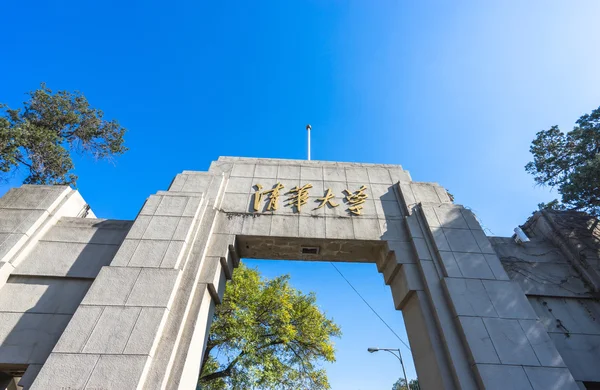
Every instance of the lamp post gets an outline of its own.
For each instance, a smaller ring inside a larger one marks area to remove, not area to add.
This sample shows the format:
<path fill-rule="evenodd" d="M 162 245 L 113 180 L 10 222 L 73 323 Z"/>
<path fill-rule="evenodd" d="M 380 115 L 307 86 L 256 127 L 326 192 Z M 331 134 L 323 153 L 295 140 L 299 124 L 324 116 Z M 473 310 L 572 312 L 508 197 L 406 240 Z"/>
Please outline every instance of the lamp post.
<path fill-rule="evenodd" d="M 410 390 L 409 385 L 407 378 L 403 361 L 400 350 L 400 349 L 377 348 L 375 348 L 371 347 L 366 350 L 370 353 L 373 353 L 379 351 L 386 351 L 390 353 L 396 357 L 400 362 L 402 369 L 407 388 L 409 390 Z M 398 353 L 397 355 L 392 351 L 397 351 Z"/>

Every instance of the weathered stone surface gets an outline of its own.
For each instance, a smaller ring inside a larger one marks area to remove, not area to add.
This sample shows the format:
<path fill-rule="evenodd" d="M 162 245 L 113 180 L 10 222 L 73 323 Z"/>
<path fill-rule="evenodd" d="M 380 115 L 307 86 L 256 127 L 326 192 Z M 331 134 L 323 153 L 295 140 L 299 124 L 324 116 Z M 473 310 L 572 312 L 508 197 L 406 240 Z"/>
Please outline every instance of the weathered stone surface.
<path fill-rule="evenodd" d="M 558 297 L 529 297 L 529 300 L 547 331 L 552 332 L 575 334 L 600 335 L 600 328 L 598 325 L 598 318 L 600 318 L 600 302 L 590 299 L 573 299 Z M 561 326 L 557 327 L 559 320 Z"/>
<path fill-rule="evenodd" d="M 501 318 L 484 318 L 483 321 L 501 362 L 505 364 L 539 366 L 540 364 L 523 330 L 520 325 L 518 320 L 505 319 Z"/>
<path fill-rule="evenodd" d="M 320 181 L 324 180 L 323 173 L 323 169 L 320 167 L 315 167 L 301 166 L 300 175 L 301 182 Z"/>
<path fill-rule="evenodd" d="M 154 269 L 146 268 L 141 270 L 132 290 L 127 298 L 126 305 L 131 306 L 169 307 L 170 303 L 177 281 L 181 274 L 179 270 L 163 269 Z"/>
<path fill-rule="evenodd" d="M 299 180 L 300 178 L 300 166 L 298 165 L 278 165 L 277 178 L 280 179 L 286 179 Z"/>
<path fill-rule="evenodd" d="M 268 236 L 270 233 L 272 218 L 270 215 L 258 215 L 254 216 L 250 216 L 244 219 L 243 223 L 242 232 L 244 234 L 252 234 L 264 236 Z"/>
<path fill-rule="evenodd" d="M 371 184 L 370 187 L 374 200 L 397 202 L 394 186 L 389 184 Z M 389 179 L 388 181 L 385 183 L 389 183 Z"/>
<path fill-rule="evenodd" d="M 45 360 L 65 328 L 71 317 L 70 315 L 54 314 L 14 313 L 4 312 L 0 314 L 0 362 L 7 364 L 42 364 Z"/>
<path fill-rule="evenodd" d="M 381 236 L 379 222 L 377 219 L 357 218 L 353 218 L 352 221 L 354 233 L 354 237 L 357 239 L 363 239 L 376 240 Z"/>
<path fill-rule="evenodd" d="M 70 321 L 66 330 L 62 335 L 55 347 L 54 352 L 63 353 L 77 353 L 82 351 L 87 341 L 104 310 L 104 307 L 100 306 L 80 306 Z"/>
<path fill-rule="evenodd" d="M 559 249 L 553 243 L 533 237 L 531 241 L 519 246 L 510 238 L 493 237 L 491 242 L 500 257 L 501 263 L 511 279 L 519 283 L 525 294 L 551 296 L 576 297 L 590 296 L 588 287 L 577 271 L 570 264 Z"/>
<path fill-rule="evenodd" d="M 461 252 L 480 253 L 481 251 L 471 231 L 466 229 L 449 229 L 443 228 L 444 235 L 448 241 L 451 250 L 457 252 Z"/>
<path fill-rule="evenodd" d="M 146 240 L 140 240 L 131 258 L 127 264 L 128 266 L 143 267 L 159 267 L 169 246 L 170 241 Z"/>
<path fill-rule="evenodd" d="M 483 284 L 491 300 L 494 307 L 500 318 L 529 319 L 537 319 L 536 315 L 524 294 L 516 283 L 511 281 L 506 281 L 484 280 Z"/>
<path fill-rule="evenodd" d="M 420 272 L 417 266 L 412 264 L 402 264 L 399 268 L 398 272 L 393 275 L 390 284 L 395 307 L 398 310 L 402 310 L 413 292 L 423 290 L 423 286 Z"/>
<path fill-rule="evenodd" d="M 141 271 L 141 268 L 109 267 L 103 267 L 82 302 L 83 304 L 94 305 L 124 305 Z"/>
<path fill-rule="evenodd" d="M 249 178 L 253 177 L 254 173 L 255 165 L 253 164 L 235 164 L 231 172 L 231 176 L 237 176 Z"/>
<path fill-rule="evenodd" d="M 228 193 L 248 194 L 253 191 L 253 185 L 254 185 L 252 177 L 233 177 L 228 180 L 226 190 L 227 194 Z"/>
<path fill-rule="evenodd" d="M 445 251 L 439 251 L 439 255 L 446 274 L 449 277 L 461 277 L 463 276 L 458 265 L 456 261 L 455 255 L 453 252 Z"/>
<path fill-rule="evenodd" d="M 482 230 L 470 230 L 473 235 L 482 253 L 492 254 L 496 254 L 489 240 L 485 234 Z"/>
<path fill-rule="evenodd" d="M 441 226 L 445 228 L 468 229 L 469 227 L 461 212 L 461 208 L 457 206 L 451 207 L 444 206 L 440 206 L 432 209 L 435 213 L 439 221 Z"/>
<path fill-rule="evenodd" d="M 354 239 L 354 229 L 351 223 L 353 222 L 349 219 L 339 218 L 325 218 L 325 234 L 326 238 L 339 239 Z"/>
<path fill-rule="evenodd" d="M 494 254 L 484 254 L 486 261 L 492 272 L 497 280 L 510 280 L 498 257 Z"/>
<path fill-rule="evenodd" d="M 498 316 L 485 289 L 481 280 L 457 278 L 444 278 L 443 283 L 447 293 L 452 303 L 453 310 L 457 316 L 497 317 Z"/>
<path fill-rule="evenodd" d="M 600 335 L 570 334 L 568 338 L 564 333 L 549 333 L 554 345 L 559 352 L 565 363 L 575 378 L 583 381 L 600 382 L 600 374 L 597 363 L 600 358 Z"/>
<path fill-rule="evenodd" d="M 387 245 L 390 251 L 393 251 L 395 255 L 395 259 L 396 263 L 401 264 L 412 263 L 416 263 L 415 259 L 415 255 L 414 248 L 410 242 L 400 241 L 387 241 Z"/>
<path fill-rule="evenodd" d="M 163 196 L 154 214 L 158 216 L 182 216 L 185 209 L 189 199 L 188 197 L 180 196 Z"/>
<path fill-rule="evenodd" d="M 109 264 L 115 255 L 118 249 L 118 245 L 89 244 L 66 242 L 52 242 L 40 241 L 33 250 L 23 261 L 18 268 L 17 273 L 24 275 L 66 276 L 84 278 L 95 278 L 101 267 Z"/>
<path fill-rule="evenodd" d="M 120 245 L 132 225 L 131 221 L 110 220 L 90 218 L 72 218 L 63 217 L 43 236 L 42 240 L 48 242 L 54 241 L 76 243 L 91 244 Z"/>
<path fill-rule="evenodd" d="M 302 215 L 299 219 L 299 237 L 312 237 L 319 238 L 325 236 L 326 222 L 325 218 L 321 217 L 302 217 Z"/>
<path fill-rule="evenodd" d="M 298 237 L 299 231 L 299 216 L 289 216 L 273 215 L 271 223 L 271 230 L 270 235 L 279 236 Z"/>
<path fill-rule="evenodd" d="M 275 178 L 277 175 L 277 169 L 278 169 L 277 165 L 258 165 L 255 167 L 254 176 L 256 178 Z"/>
<path fill-rule="evenodd" d="M 397 201 L 380 200 L 382 201 L 375 201 L 374 203 L 376 212 L 376 216 L 380 219 L 403 219 L 404 215 Z"/>
<path fill-rule="evenodd" d="M 564 368 L 536 367 L 523 367 L 534 390 L 578 390 L 578 387 L 568 369 Z"/>
<path fill-rule="evenodd" d="M 344 168 L 342 167 L 325 167 L 323 168 L 324 180 L 328 181 L 337 182 L 346 182 L 347 180 L 346 174 Z"/>
<path fill-rule="evenodd" d="M 153 216 L 150 220 L 141 238 L 151 240 L 170 240 L 175 232 L 179 223 L 180 219 L 179 217 L 163 216 Z"/>
<path fill-rule="evenodd" d="M 169 245 L 165 254 L 160 264 L 160 268 L 178 268 L 181 262 L 184 252 L 185 246 L 185 242 L 181 241 L 170 241 Z"/>
<path fill-rule="evenodd" d="M 433 239 L 433 241 L 438 251 L 444 251 L 449 252 L 452 250 L 445 235 L 443 230 L 441 228 L 437 227 L 431 227 L 430 226 Z"/>
<path fill-rule="evenodd" d="M 118 354 L 122 353 L 124 349 L 141 310 L 139 307 L 106 307 L 103 311 L 87 341 L 81 352 L 86 353 L 109 354 Z"/>
<path fill-rule="evenodd" d="M 481 318 L 477 317 L 469 317 L 459 316 L 459 321 L 467 344 L 471 354 L 472 363 L 494 363 L 499 364 L 500 362 L 490 336 Z"/>
<path fill-rule="evenodd" d="M 84 389 L 100 357 L 99 355 L 77 354 L 52 354 L 38 375 L 31 388 L 32 390 L 63 389 Z"/>
<path fill-rule="evenodd" d="M 432 260 L 431 252 L 430 251 L 424 238 L 414 237 L 412 239 L 412 243 L 416 252 L 417 256 L 418 259 L 423 260 Z"/>
<path fill-rule="evenodd" d="M 10 189 L 0 200 L 0 209 L 34 209 L 43 210 L 52 209 L 57 199 L 61 197 L 64 193 L 69 191 L 69 186 L 37 185 L 23 185 L 22 187 Z"/>
<path fill-rule="evenodd" d="M 224 293 L 226 278 L 225 272 L 222 268 L 222 264 L 220 258 L 214 257 L 206 257 L 204 260 L 199 281 L 206 284 L 211 296 L 216 303 L 221 303 L 221 297 Z"/>
<path fill-rule="evenodd" d="M 386 240 L 390 240 L 409 241 L 408 231 L 404 221 L 395 219 L 387 219 L 385 220 L 379 219 L 380 230 L 381 234 L 380 239 Z"/>
<path fill-rule="evenodd" d="M 118 355 L 101 355 L 91 374 L 85 388 L 90 390 L 94 389 L 109 388 L 121 385 L 123 389 L 133 389 L 137 388 L 143 373 L 144 367 L 148 360 L 148 356 Z"/>
<path fill-rule="evenodd" d="M 350 167 L 346 166 L 345 168 L 347 181 L 350 182 L 360 182 L 365 183 L 369 182 L 369 177 L 366 168 L 358 167 Z"/>
<path fill-rule="evenodd" d="M 412 182 L 411 185 L 412 191 L 417 202 L 434 203 L 441 203 L 438 195 L 436 191 L 434 186 L 428 183 L 416 183 Z"/>
<path fill-rule="evenodd" d="M 186 193 L 196 193 L 194 194 L 203 193 L 207 193 L 210 187 L 214 182 L 213 177 L 209 176 L 203 176 L 196 174 L 186 175 L 186 180 L 180 190 L 170 189 L 170 191 L 180 191 Z"/>
<path fill-rule="evenodd" d="M 491 390 L 504 390 L 508 389 L 521 390 L 533 390 L 533 389 L 522 366 L 501 365 L 495 364 L 477 364 L 476 366 L 480 376 L 480 380 L 483 388 Z"/>
<path fill-rule="evenodd" d="M 496 279 L 486 260 L 483 254 L 477 253 L 472 253 L 454 252 L 454 257 L 463 277 L 467 278 L 484 279 Z"/>
<path fill-rule="evenodd" d="M 384 184 L 388 184 L 392 182 L 388 170 L 383 168 L 367 167 L 367 173 L 369 178 L 369 182 L 372 184 L 379 183 Z"/>
<path fill-rule="evenodd" d="M 21 378 L 17 384 L 25 389 L 29 389 L 33 383 L 33 382 L 39 373 L 42 367 L 42 364 L 30 364 L 27 368 L 24 375 Z"/>
<path fill-rule="evenodd" d="M 553 367 L 565 367 L 565 365 L 562 358 L 558 352 L 554 344 L 541 324 L 535 320 L 519 320 L 520 325 L 524 332 L 539 361 L 542 366 Z"/>
<path fill-rule="evenodd" d="M 91 285 L 91 281 L 81 280 L 64 280 L 57 278 L 54 279 L 48 278 L 22 277 L 12 277 L 9 283 L 4 286 L 0 295 L 0 312 L 22 312 L 50 314 L 73 314 Z"/>
<path fill-rule="evenodd" d="M 164 323 L 168 314 L 167 308 L 143 307 L 130 334 L 126 345 L 122 354 L 143 355 L 148 355 L 152 356 L 157 343 L 157 339 L 156 335 L 160 334 L 160 330 Z"/>

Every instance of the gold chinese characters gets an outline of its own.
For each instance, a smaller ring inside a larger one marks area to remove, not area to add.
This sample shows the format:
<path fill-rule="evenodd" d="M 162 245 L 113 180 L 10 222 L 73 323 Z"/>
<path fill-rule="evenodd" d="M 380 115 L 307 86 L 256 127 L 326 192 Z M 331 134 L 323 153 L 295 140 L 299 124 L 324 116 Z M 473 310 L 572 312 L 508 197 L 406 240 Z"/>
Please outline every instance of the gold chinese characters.
<path fill-rule="evenodd" d="M 367 199 L 368 195 L 363 192 L 368 188 L 362 185 L 359 190 L 352 193 L 346 189 L 344 192 L 346 192 L 346 199 L 350 206 L 348 210 L 354 215 L 360 215 L 363 208 L 363 205 Z"/>
<path fill-rule="evenodd" d="M 287 194 L 291 194 L 289 198 L 285 201 L 289 201 L 288 205 L 295 206 L 297 212 L 300 212 L 303 205 L 307 203 L 309 195 L 308 193 L 308 189 L 312 188 L 312 184 L 309 183 L 301 187 L 297 187 L 297 186 L 290 190 Z"/>
<path fill-rule="evenodd" d="M 317 209 L 321 208 L 327 204 L 331 205 L 331 207 L 336 207 L 340 205 L 336 203 L 331 200 L 335 197 L 331 192 L 331 189 L 327 189 L 327 190 L 326 194 L 321 198 L 316 199 L 322 202 L 321 203 L 318 207 L 315 208 Z"/>
<path fill-rule="evenodd" d="M 269 202 L 267 206 L 267 211 L 273 211 L 278 209 L 278 199 L 280 194 L 280 190 L 284 188 L 284 187 L 281 183 L 277 183 L 271 190 L 262 191 L 262 184 L 256 184 L 255 186 L 257 190 L 254 195 L 254 202 L 253 207 L 254 211 L 259 211 L 261 200 L 262 202 L 263 195 L 268 195 Z"/>
<path fill-rule="evenodd" d="M 273 188 L 263 191 L 263 186 L 260 184 L 256 184 L 253 199 L 253 209 L 256 213 L 260 211 L 264 199 L 267 202 L 264 211 L 276 211 L 278 208 L 278 201 L 284 187 L 279 181 Z M 297 186 L 284 193 L 289 196 L 286 200 L 284 206 L 293 207 L 295 213 L 300 213 L 303 206 L 307 204 L 309 200 L 309 190 L 314 187 L 309 183 L 302 186 Z M 345 195 L 343 199 L 349 206 L 347 210 L 351 215 L 360 215 L 366 200 L 368 196 L 365 192 L 367 188 L 364 184 L 357 191 L 351 192 L 348 189 L 344 190 Z M 335 200 L 335 194 L 328 187 L 322 197 L 316 197 L 315 201 L 318 204 L 312 210 L 320 209 L 327 205 L 330 209 L 340 206 Z"/>

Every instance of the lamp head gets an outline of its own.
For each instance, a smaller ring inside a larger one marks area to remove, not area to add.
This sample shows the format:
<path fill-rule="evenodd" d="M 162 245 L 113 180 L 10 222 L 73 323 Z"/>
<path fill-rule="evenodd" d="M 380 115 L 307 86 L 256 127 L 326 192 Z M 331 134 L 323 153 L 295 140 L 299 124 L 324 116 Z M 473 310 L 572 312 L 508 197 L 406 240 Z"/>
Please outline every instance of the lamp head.
<path fill-rule="evenodd" d="M 376 348 L 369 347 L 367 350 L 369 353 L 373 353 L 378 351 L 380 349 Z"/>

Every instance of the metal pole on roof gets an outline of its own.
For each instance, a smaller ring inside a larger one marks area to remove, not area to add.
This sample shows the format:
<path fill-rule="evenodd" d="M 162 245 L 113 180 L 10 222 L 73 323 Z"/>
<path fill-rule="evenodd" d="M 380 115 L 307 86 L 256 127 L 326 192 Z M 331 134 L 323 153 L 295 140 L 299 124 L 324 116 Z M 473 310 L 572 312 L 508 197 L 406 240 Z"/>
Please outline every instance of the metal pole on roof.
<path fill-rule="evenodd" d="M 310 162 L 311 158 L 311 141 L 310 137 L 311 125 L 307 123 L 306 128 L 308 135 L 308 159 Z"/>

